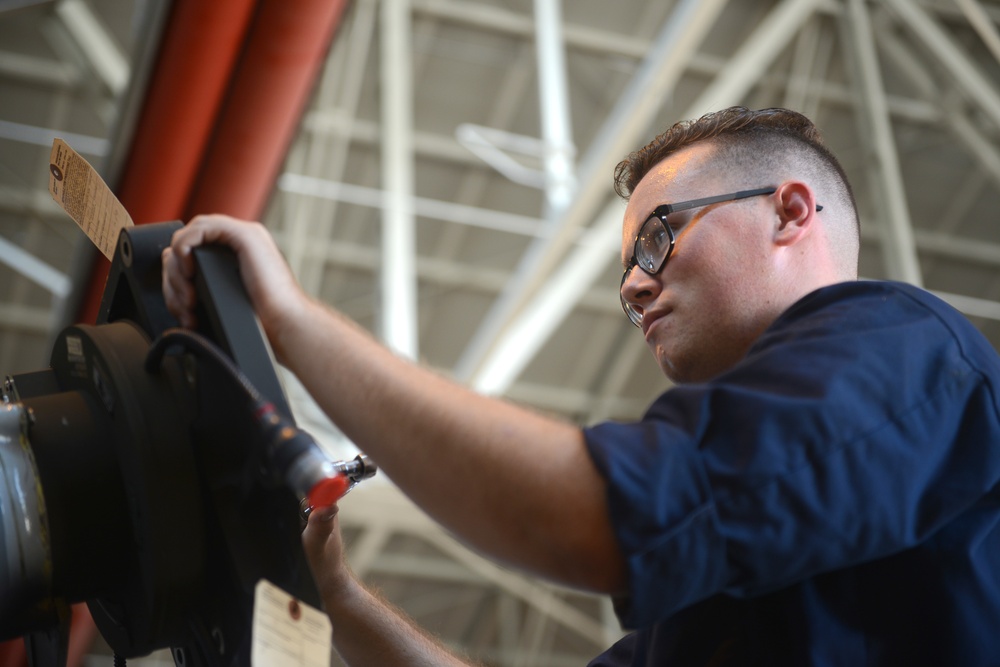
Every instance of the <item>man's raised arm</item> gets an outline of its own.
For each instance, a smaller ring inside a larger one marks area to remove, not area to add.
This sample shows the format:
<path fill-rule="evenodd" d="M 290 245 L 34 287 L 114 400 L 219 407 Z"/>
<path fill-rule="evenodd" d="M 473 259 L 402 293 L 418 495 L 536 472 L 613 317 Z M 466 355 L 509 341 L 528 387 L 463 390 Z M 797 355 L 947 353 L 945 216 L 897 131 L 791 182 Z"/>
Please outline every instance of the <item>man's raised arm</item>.
<path fill-rule="evenodd" d="M 580 428 L 499 400 L 483 397 L 424 368 L 398 358 L 349 319 L 308 297 L 300 288 L 265 227 L 222 216 L 200 216 L 175 234 L 171 247 L 164 251 L 164 292 L 168 307 L 187 327 L 193 324 L 194 293 L 192 247 L 212 243 L 226 244 L 235 250 L 244 284 L 279 361 L 293 372 L 336 425 L 377 463 L 414 502 L 475 549 L 495 559 L 552 580 L 594 591 L 616 593 L 624 588 L 624 564 L 613 533 L 606 503 L 604 482 L 591 461 Z"/>

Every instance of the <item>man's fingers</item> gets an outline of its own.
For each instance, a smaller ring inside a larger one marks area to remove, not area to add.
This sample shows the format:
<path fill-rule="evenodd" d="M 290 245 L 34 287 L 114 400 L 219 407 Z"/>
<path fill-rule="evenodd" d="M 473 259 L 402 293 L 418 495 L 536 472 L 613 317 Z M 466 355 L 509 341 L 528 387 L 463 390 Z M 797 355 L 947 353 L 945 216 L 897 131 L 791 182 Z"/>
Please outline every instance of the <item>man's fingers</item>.
<path fill-rule="evenodd" d="M 168 311 L 176 317 L 182 326 L 189 328 L 195 326 L 194 308 L 196 304 L 195 290 L 192 281 L 184 276 L 183 271 L 179 266 L 177 255 L 172 248 L 167 247 L 161 255 L 162 267 L 162 278 L 164 298 Z"/>
<path fill-rule="evenodd" d="M 303 547 L 311 568 L 318 582 L 325 581 L 330 574 L 330 569 L 337 566 L 340 556 L 339 549 L 333 549 L 334 553 L 330 553 L 331 539 L 334 533 L 338 528 L 336 519 L 337 507 L 333 506 L 326 508 L 316 508 L 309 515 L 306 526 L 302 534 Z"/>
<path fill-rule="evenodd" d="M 308 299 L 302 292 L 273 239 L 265 227 L 257 222 L 243 221 L 224 215 L 198 215 L 186 225 L 174 233 L 169 248 L 163 252 L 163 288 L 168 310 L 186 327 L 192 327 L 195 323 L 196 296 L 193 279 L 196 271 L 193 250 L 200 246 L 214 244 L 228 246 L 236 255 L 242 282 L 253 308 L 273 346 L 275 342 L 273 335 L 283 324 L 293 318 L 293 312 L 307 304 Z M 281 360 L 281 350 L 277 347 L 276 352 Z"/>
<path fill-rule="evenodd" d="M 235 222 L 221 216 L 198 216 L 173 234 L 170 245 L 162 253 L 162 277 L 164 296 L 168 310 L 179 320 L 182 326 L 190 328 L 196 325 L 194 311 L 197 299 L 193 281 L 196 271 L 193 249 L 202 245 L 223 240 L 226 226 Z"/>
<path fill-rule="evenodd" d="M 316 508 L 309 515 L 306 527 L 303 533 L 303 541 L 307 549 L 316 549 L 321 552 L 324 547 L 327 539 L 333 532 L 336 525 L 334 521 L 339 508 L 335 505 L 330 507 Z"/>

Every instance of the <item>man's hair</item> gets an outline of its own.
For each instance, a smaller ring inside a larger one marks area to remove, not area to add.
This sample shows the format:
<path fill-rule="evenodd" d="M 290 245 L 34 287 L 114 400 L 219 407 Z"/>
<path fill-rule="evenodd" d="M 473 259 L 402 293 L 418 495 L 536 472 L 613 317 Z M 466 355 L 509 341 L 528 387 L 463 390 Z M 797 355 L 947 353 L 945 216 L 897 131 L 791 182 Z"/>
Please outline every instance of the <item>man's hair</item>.
<path fill-rule="evenodd" d="M 658 163 L 681 149 L 703 142 L 713 146 L 712 162 L 723 165 L 728 173 L 740 175 L 745 187 L 761 187 L 769 184 L 756 182 L 751 179 L 783 174 L 814 180 L 814 186 L 823 184 L 830 200 L 821 202 L 825 207 L 840 206 L 853 218 L 858 230 L 860 225 L 855 198 L 845 172 L 837 159 L 824 144 L 817 128 L 806 116 L 794 111 L 777 108 L 751 110 L 745 107 L 733 107 L 704 115 L 700 118 L 676 123 L 644 147 L 629 154 L 615 169 L 614 186 L 616 194 L 627 200 L 643 177 Z"/>

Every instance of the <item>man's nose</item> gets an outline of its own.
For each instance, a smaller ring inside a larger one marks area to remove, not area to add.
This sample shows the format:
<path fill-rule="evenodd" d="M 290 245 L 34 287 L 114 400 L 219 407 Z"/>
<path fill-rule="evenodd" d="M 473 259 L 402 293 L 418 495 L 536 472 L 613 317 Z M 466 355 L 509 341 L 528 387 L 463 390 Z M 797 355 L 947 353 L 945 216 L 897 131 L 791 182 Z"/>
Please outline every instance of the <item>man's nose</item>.
<path fill-rule="evenodd" d="M 642 313 L 646 306 L 657 297 L 661 289 L 660 281 L 658 275 L 651 275 L 641 269 L 638 265 L 634 265 L 627 274 L 621 288 L 621 294 L 624 300 L 639 312 Z"/>

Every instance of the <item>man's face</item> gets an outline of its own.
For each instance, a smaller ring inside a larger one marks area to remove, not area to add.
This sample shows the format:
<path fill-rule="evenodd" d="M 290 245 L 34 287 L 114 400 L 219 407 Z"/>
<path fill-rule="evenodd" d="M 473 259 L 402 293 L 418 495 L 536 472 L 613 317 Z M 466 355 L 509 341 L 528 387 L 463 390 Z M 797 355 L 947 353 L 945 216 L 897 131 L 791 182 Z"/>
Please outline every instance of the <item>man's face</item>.
<path fill-rule="evenodd" d="M 769 195 L 733 202 L 728 202 L 671 214 L 667 221 L 675 231 L 676 243 L 668 262 L 657 275 L 651 276 L 635 266 L 622 286 L 623 297 L 641 311 L 644 337 L 664 373 L 676 383 L 705 381 L 734 366 L 774 318 L 770 282 L 773 275 L 771 257 L 774 210 Z M 697 144 L 672 155 L 654 167 L 637 185 L 626 209 L 623 228 L 622 259 L 624 268 L 632 256 L 636 233 L 658 205 L 728 193 L 739 188 L 728 182 L 724 173 L 707 159 L 713 149 L 706 144 Z"/>

